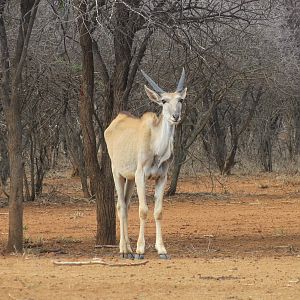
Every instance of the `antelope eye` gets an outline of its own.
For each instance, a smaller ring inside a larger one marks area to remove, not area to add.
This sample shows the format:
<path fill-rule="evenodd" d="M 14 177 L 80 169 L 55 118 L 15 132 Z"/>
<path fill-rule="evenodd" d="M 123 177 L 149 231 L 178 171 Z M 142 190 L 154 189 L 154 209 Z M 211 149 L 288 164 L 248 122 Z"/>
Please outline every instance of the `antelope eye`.
<path fill-rule="evenodd" d="M 166 103 L 166 100 L 161 100 L 163 105 L 164 104 Z"/>
<path fill-rule="evenodd" d="M 182 103 L 183 101 L 183 99 L 179 99 L 179 102 Z"/>

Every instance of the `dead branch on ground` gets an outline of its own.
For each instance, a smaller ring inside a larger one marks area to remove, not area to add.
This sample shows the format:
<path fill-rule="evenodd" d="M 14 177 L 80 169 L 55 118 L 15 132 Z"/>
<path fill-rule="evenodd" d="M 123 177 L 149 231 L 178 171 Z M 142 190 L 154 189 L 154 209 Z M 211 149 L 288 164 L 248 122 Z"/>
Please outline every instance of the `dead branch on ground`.
<path fill-rule="evenodd" d="M 143 261 L 141 262 L 127 263 L 109 262 L 105 261 L 101 259 L 95 259 L 97 260 L 78 261 L 53 261 L 53 264 L 57 265 L 70 266 L 92 265 L 95 264 L 105 265 L 114 267 L 131 266 L 137 266 L 144 265 L 148 263 L 148 260 Z"/>
<path fill-rule="evenodd" d="M 116 245 L 95 245 L 96 250 L 98 248 L 117 248 L 120 246 Z"/>

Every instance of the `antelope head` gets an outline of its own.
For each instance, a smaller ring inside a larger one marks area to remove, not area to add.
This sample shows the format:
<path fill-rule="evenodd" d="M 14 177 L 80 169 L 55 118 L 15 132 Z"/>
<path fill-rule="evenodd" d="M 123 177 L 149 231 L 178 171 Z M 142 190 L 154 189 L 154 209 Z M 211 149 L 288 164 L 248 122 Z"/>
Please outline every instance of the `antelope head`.
<path fill-rule="evenodd" d="M 153 91 L 145 85 L 145 90 L 150 100 L 162 106 L 162 112 L 163 118 L 173 125 L 178 124 L 181 120 L 182 103 L 186 96 L 187 90 L 184 86 L 185 80 L 185 72 L 184 67 L 175 92 L 171 93 L 167 93 L 162 89 L 143 71 L 141 71 L 144 76 L 153 89 Z"/>

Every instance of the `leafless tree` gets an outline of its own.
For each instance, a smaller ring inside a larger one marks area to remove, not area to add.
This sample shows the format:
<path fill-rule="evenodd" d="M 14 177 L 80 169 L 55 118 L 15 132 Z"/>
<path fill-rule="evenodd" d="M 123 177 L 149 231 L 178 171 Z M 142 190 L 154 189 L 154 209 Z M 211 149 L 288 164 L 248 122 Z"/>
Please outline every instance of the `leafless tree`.
<path fill-rule="evenodd" d="M 20 89 L 22 78 L 22 73 L 26 59 L 29 42 L 39 4 L 39 0 L 25 0 L 20 2 L 20 6 L 18 30 L 18 36 L 14 48 L 14 54 L 12 57 L 8 41 L 5 20 L 5 10 L 9 4 L 4 0 L 0 1 L 0 36 L 1 58 L 1 98 L 5 116 L 6 123 L 8 131 L 8 148 L 10 168 L 9 214 L 9 232 L 7 248 L 8 251 L 17 251 L 19 252 L 23 250 L 23 173 L 22 146 L 21 104 L 22 98 L 22 93 Z"/>

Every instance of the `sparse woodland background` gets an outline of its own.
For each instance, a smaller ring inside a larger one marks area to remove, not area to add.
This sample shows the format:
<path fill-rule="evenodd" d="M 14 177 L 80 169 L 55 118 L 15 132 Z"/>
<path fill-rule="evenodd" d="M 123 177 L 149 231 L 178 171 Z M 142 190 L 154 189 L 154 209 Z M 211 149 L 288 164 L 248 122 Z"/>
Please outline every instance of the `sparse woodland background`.
<path fill-rule="evenodd" d="M 34 201 L 43 191 L 43 181 L 49 172 L 72 166 L 81 180 L 83 197 L 95 196 L 97 207 L 97 244 L 115 244 L 114 186 L 110 170 L 110 164 L 103 137 L 103 131 L 120 110 L 128 110 L 139 117 L 146 111 L 160 111 L 146 97 L 143 87 L 145 83 L 139 70 L 143 69 L 167 91 L 174 90 L 183 66 L 186 70 L 188 93 L 184 109 L 184 118 L 176 133 L 174 162 L 170 172 L 170 183 L 167 193 L 175 194 L 178 177 L 183 173 L 189 175 L 206 172 L 228 175 L 232 173 L 273 172 L 297 173 L 299 169 L 300 142 L 300 3 L 296 0 L 184 0 L 180 1 L 110 0 L 55 0 L 30 0 L 10 1 L 0 0 L 1 95 L 0 108 L 0 164 L 1 186 L 9 201 L 9 228 L 8 251 L 22 251 L 23 226 L 22 221 L 22 201 Z"/>

